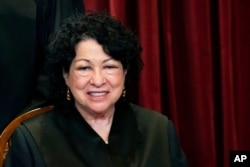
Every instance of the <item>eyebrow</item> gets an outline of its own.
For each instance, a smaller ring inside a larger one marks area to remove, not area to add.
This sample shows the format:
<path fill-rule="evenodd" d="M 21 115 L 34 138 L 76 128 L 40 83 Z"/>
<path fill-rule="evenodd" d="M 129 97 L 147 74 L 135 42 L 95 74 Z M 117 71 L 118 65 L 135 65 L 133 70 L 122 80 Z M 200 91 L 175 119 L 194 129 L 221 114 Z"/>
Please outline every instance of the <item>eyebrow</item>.
<path fill-rule="evenodd" d="M 91 61 L 89 59 L 81 58 L 82 59 L 73 60 L 73 62 L 84 61 L 89 62 L 87 63 L 91 63 Z M 102 61 L 104 63 L 111 60 L 116 60 L 112 58 L 109 58 Z"/>
<path fill-rule="evenodd" d="M 73 62 L 84 61 L 89 62 L 90 64 L 90 60 L 86 59 L 82 59 L 84 58 L 80 59 L 73 60 Z"/>

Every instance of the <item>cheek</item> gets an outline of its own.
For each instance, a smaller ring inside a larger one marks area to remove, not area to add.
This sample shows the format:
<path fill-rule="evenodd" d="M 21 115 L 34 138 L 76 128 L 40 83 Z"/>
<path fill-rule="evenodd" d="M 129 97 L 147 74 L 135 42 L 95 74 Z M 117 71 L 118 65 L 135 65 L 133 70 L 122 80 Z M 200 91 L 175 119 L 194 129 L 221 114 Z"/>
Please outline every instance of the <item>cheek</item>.
<path fill-rule="evenodd" d="M 88 82 L 86 78 L 84 78 L 77 76 L 71 75 L 69 78 L 68 83 L 69 81 L 69 85 L 71 88 L 72 89 L 76 88 L 77 89 L 82 89 L 86 86 L 87 82 Z"/>
<path fill-rule="evenodd" d="M 110 83 L 114 86 L 121 87 L 125 86 L 124 85 L 125 79 L 125 75 L 123 74 L 119 74 L 121 75 L 111 76 L 109 78 Z"/>

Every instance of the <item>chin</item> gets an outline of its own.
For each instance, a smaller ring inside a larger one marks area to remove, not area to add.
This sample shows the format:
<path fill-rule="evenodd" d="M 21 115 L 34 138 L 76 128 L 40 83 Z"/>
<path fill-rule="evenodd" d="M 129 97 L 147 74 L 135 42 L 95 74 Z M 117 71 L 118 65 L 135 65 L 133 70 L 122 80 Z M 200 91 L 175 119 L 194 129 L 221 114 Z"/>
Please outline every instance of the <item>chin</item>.
<path fill-rule="evenodd" d="M 91 109 L 94 113 L 99 114 L 111 111 L 113 111 L 112 108 L 111 108 L 107 106 L 101 105 L 97 105 L 99 106 L 95 106 L 91 107 Z"/>

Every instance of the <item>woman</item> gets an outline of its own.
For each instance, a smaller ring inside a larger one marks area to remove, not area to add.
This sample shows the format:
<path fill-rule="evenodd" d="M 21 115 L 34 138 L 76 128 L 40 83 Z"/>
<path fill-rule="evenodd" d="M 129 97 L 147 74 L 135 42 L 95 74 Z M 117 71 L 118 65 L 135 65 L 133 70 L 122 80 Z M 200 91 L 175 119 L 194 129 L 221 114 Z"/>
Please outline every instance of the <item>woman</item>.
<path fill-rule="evenodd" d="M 185 157 L 179 145 L 178 140 L 172 122 L 165 116 L 130 103 L 127 99 L 127 94 L 142 67 L 142 62 L 140 58 L 141 47 L 134 33 L 129 29 L 123 26 L 116 18 L 104 13 L 91 13 L 84 16 L 80 15 L 67 21 L 60 29 L 50 43 L 48 49 L 49 63 L 47 69 L 52 83 L 52 88 L 51 92 L 54 96 L 55 109 L 47 113 L 24 122 L 20 127 L 18 127 L 12 138 L 12 145 L 7 156 L 6 166 L 45 167 L 67 167 L 65 166 L 82 167 L 181 167 L 187 166 Z"/>

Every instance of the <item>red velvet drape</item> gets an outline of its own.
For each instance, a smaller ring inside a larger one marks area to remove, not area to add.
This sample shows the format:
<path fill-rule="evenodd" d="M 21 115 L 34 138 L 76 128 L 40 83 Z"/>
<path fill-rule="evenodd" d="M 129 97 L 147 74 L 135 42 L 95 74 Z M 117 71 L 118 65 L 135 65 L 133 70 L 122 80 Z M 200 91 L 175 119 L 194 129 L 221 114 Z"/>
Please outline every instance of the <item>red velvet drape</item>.
<path fill-rule="evenodd" d="M 84 0 L 86 10 L 100 11 L 105 10 L 109 11 L 114 15 L 120 18 L 124 23 L 136 30 L 143 46 L 143 52 L 142 56 L 145 64 L 144 68 L 141 74 L 141 79 L 138 92 L 138 103 L 146 107 L 150 108 L 167 115 L 172 119 L 178 132 L 181 144 L 186 154 L 190 167 L 229 167 L 229 150 L 250 150 L 250 133 L 248 129 L 249 126 L 250 110 L 250 74 L 248 69 L 250 66 L 250 53 L 248 49 L 250 45 L 250 24 L 249 20 L 250 16 L 250 0 L 187 0 L 183 1 L 169 0 Z"/>

